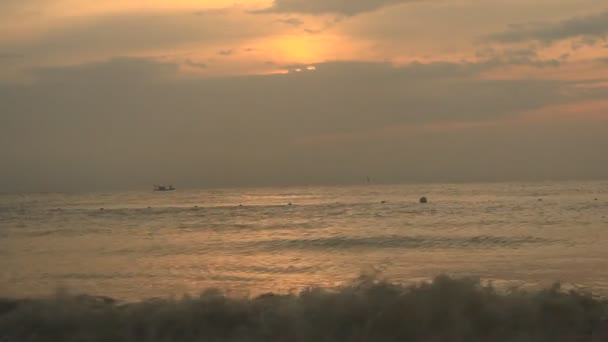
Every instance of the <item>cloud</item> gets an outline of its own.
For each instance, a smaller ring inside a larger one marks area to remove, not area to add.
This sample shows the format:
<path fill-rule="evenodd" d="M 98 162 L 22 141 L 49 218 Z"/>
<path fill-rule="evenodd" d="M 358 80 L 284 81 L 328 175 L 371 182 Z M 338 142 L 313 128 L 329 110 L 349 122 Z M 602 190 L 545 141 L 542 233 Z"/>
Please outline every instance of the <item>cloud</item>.
<path fill-rule="evenodd" d="M 0 53 L 0 60 L 11 60 L 24 58 L 24 55 L 15 53 Z"/>
<path fill-rule="evenodd" d="M 595 46 L 598 42 L 599 39 L 597 37 L 589 36 L 583 36 L 573 41 L 571 45 L 571 50 L 575 51 L 581 48 L 591 46 Z"/>
<path fill-rule="evenodd" d="M 305 28 L 303 31 L 308 34 L 315 35 L 323 33 L 328 30 L 331 29 L 344 20 L 342 19 L 344 18 L 337 16 L 339 17 L 335 17 L 331 20 L 328 20 L 324 21 L 320 27 L 316 28 Z"/>
<path fill-rule="evenodd" d="M 295 13 L 316 15 L 329 14 L 334 14 L 352 16 L 367 12 L 371 12 L 379 9 L 385 7 L 407 3 L 416 1 L 418 0 L 274 0 L 271 7 L 255 12 L 258 13 Z"/>
<path fill-rule="evenodd" d="M 312 29 L 306 28 L 308 29 L 304 29 L 304 33 L 305 32 L 312 35 L 320 34 L 324 32 L 324 29 Z"/>
<path fill-rule="evenodd" d="M 205 63 L 192 61 L 191 59 L 188 59 L 185 61 L 186 65 L 196 68 L 203 69 L 209 68 L 207 67 L 209 66 Z"/>
<path fill-rule="evenodd" d="M 487 36 L 488 40 L 506 43 L 510 43 L 528 41 L 540 41 L 546 43 L 552 43 L 556 41 L 572 38 L 583 37 L 588 42 L 595 41 L 596 38 L 603 39 L 608 35 L 608 10 L 599 13 L 583 17 L 577 17 L 557 22 L 525 25 L 513 25 L 509 30 Z"/>
<path fill-rule="evenodd" d="M 448 129 L 436 134 L 418 130 L 422 126 L 501 122 L 541 108 L 606 96 L 606 90 L 595 89 L 589 94 L 575 84 L 554 80 L 483 80 L 476 77 L 491 66 L 477 63 L 413 63 L 399 68 L 385 63 L 333 62 L 316 64 L 316 71 L 279 75 L 179 80 L 177 65 L 146 59 L 120 58 L 101 63 L 35 69 L 36 82 L 24 85 L 0 85 L 0 110 L 3 114 L 3 123 L 0 127 L 0 158 L 7 167 L 0 168 L 0 188 L 5 189 L 45 188 L 64 189 L 152 184 L 160 179 L 173 179 L 182 184 L 209 186 L 283 184 L 306 182 L 343 182 L 360 176 L 357 172 L 371 168 L 393 180 L 419 179 L 436 180 L 482 175 L 489 170 L 478 162 L 484 155 L 494 162 L 517 155 L 538 156 L 528 152 L 536 149 L 539 157 L 556 146 L 522 146 L 521 131 L 471 129 L 462 136 Z M 565 146 L 592 155 L 594 145 L 573 144 Z M 548 134 L 545 126 L 539 130 L 542 137 Z M 324 138 L 348 136 L 346 140 Z M 402 133 L 397 130 L 401 127 L 411 127 Z M 560 142 L 559 135 L 550 141 Z"/>
<path fill-rule="evenodd" d="M 9 18 L 12 16 L 18 16 L 29 13 L 34 14 L 38 13 L 46 7 L 50 5 L 51 1 L 20 0 L 3 0 L 0 4 L 0 17 L 5 17 Z"/>
<path fill-rule="evenodd" d="M 277 22 L 296 27 L 298 27 L 304 24 L 305 23 L 301 20 L 297 18 L 295 18 L 291 17 L 293 18 L 281 19 L 277 20 Z"/>
<path fill-rule="evenodd" d="M 537 49 L 533 47 L 529 47 L 527 48 L 520 48 L 499 50 L 492 48 L 487 48 L 483 50 L 477 51 L 476 56 L 483 61 L 478 64 L 493 67 L 526 66 L 530 66 L 538 68 L 553 67 L 558 68 L 561 64 L 561 60 L 565 59 L 563 54 L 560 59 L 542 59 L 539 57 Z"/>
<path fill-rule="evenodd" d="M 34 36 L 8 41 L 0 41 L 0 50 L 18 51 L 29 56 L 48 56 L 53 57 L 68 56 L 72 59 L 80 55 L 96 55 L 100 58 L 137 53 L 141 56 L 142 52 L 175 49 L 186 46 L 190 49 L 198 45 L 211 48 L 215 45 L 222 46 L 270 36 L 276 32 L 276 27 L 269 27 L 262 18 L 235 11 L 216 11 L 198 17 L 188 13 L 174 12 L 152 13 L 128 13 L 84 18 L 76 17 L 67 18 Z M 15 35 L 20 34 L 16 30 Z"/>
<path fill-rule="evenodd" d="M 43 83 L 74 85 L 79 85 L 84 83 L 91 84 L 121 84 L 144 83 L 161 80 L 166 80 L 176 75 L 178 71 L 178 65 L 171 63 L 162 63 L 151 59 L 139 58 L 118 57 L 107 61 L 80 65 L 59 67 L 47 67 L 35 68 L 33 71 L 34 76 L 39 82 Z"/>
<path fill-rule="evenodd" d="M 218 52 L 219 55 L 224 56 L 229 56 L 234 54 L 235 53 L 234 50 L 230 49 L 226 50 L 222 50 Z"/>

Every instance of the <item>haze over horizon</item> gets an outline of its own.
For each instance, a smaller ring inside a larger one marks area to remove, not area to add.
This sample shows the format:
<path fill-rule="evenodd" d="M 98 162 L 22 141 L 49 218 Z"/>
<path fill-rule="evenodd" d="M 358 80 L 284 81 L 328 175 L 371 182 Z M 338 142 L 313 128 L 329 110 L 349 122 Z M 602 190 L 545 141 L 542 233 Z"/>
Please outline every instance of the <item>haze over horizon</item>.
<path fill-rule="evenodd" d="M 96 3 L 80 0 L 4 0 L 0 4 L 0 189 L 6 192 L 117 189 L 166 182 L 184 186 L 207 187 L 306 184 L 350 184 L 364 181 L 367 174 L 380 183 L 405 182 L 606 179 L 608 165 L 608 6 L 595 0 L 536 1 L 462 0 L 253 0 L 235 4 L 231 1 L 112 0 Z"/>

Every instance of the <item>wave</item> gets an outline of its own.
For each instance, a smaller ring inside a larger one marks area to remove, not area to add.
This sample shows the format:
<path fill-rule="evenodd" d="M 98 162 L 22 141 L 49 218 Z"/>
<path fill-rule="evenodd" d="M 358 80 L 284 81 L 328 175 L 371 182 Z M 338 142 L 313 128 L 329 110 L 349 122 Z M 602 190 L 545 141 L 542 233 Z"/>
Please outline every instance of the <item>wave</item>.
<path fill-rule="evenodd" d="M 133 303 L 123 303 L 109 298 L 59 293 L 51 298 L 35 299 L 0 299 L 0 341 L 151 341 L 359 341 L 465 341 L 470 342 L 493 341 L 550 341 L 554 342 L 595 341 L 606 321 L 602 321 L 608 311 L 608 302 L 580 290 L 564 291 L 557 285 L 543 290 L 525 291 L 520 289 L 498 290 L 475 279 L 456 279 L 441 275 L 432 281 L 409 286 L 390 283 L 373 276 L 362 276 L 355 282 L 337 289 L 311 288 L 296 294 L 267 294 L 250 298 L 229 297 L 218 290 L 207 290 L 197 297 L 186 297 L 179 299 L 154 299 Z"/>
<path fill-rule="evenodd" d="M 384 236 L 362 237 L 358 238 L 350 237 L 329 237 L 310 239 L 278 239 L 256 242 L 253 243 L 265 249 L 291 249 L 295 248 L 312 249 L 324 249 L 328 248 L 332 249 L 355 248 L 460 248 L 467 247 L 480 248 L 509 247 L 516 248 L 523 245 L 536 244 L 550 244 L 558 241 L 530 236 L 511 236 L 513 237 L 484 235 L 465 237 L 431 236 L 421 235 L 412 236 L 394 235 L 388 236 Z"/>

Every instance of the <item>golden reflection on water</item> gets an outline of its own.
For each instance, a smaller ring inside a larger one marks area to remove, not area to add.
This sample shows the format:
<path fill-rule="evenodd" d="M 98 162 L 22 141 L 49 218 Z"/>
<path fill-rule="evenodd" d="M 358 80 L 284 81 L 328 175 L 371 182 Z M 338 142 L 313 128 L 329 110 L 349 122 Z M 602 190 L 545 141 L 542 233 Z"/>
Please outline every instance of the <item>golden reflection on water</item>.
<path fill-rule="evenodd" d="M 24 296 L 45 294 L 62 285 L 74 291 L 131 299 L 198 293 L 205 288 L 215 287 L 237 294 L 296 291 L 309 286 L 333 287 L 349 282 L 364 272 L 401 283 L 431 278 L 441 273 L 476 276 L 502 284 L 546 285 L 555 281 L 574 283 L 603 291 L 608 290 L 608 276 L 600 272 L 607 257 L 608 187 L 604 182 L 544 184 L 393 186 L 263 189 L 208 191 L 185 191 L 164 197 L 143 193 L 122 193 L 98 195 L 39 195 L 29 198 L 1 197 L 3 225 L 0 246 L 0 291 L 3 295 Z M 431 199 L 427 206 L 417 203 L 420 193 Z"/>

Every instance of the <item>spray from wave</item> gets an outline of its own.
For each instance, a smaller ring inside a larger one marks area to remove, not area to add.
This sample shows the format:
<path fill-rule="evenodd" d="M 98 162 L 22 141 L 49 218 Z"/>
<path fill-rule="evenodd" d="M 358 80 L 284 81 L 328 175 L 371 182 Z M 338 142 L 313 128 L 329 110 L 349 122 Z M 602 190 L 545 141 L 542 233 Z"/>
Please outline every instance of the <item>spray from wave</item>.
<path fill-rule="evenodd" d="M 438 277 L 431 282 L 408 286 L 382 281 L 373 276 L 363 276 L 350 285 L 335 289 L 311 288 L 296 294 L 267 294 L 252 298 L 236 298 L 227 296 L 218 290 L 207 290 L 198 297 L 186 297 L 179 299 L 153 299 L 136 303 L 121 303 L 109 298 L 72 295 L 60 293 L 51 298 L 23 300 L 0 299 L 0 341 L 118 341 L 328 341 L 468 341 L 550 341 L 554 342 L 595 341 L 603 319 L 608 311 L 608 302 L 577 290 L 565 291 L 557 285 L 541 291 L 526 291 L 519 289 L 499 290 L 472 279 L 455 279 L 445 276 Z"/>

